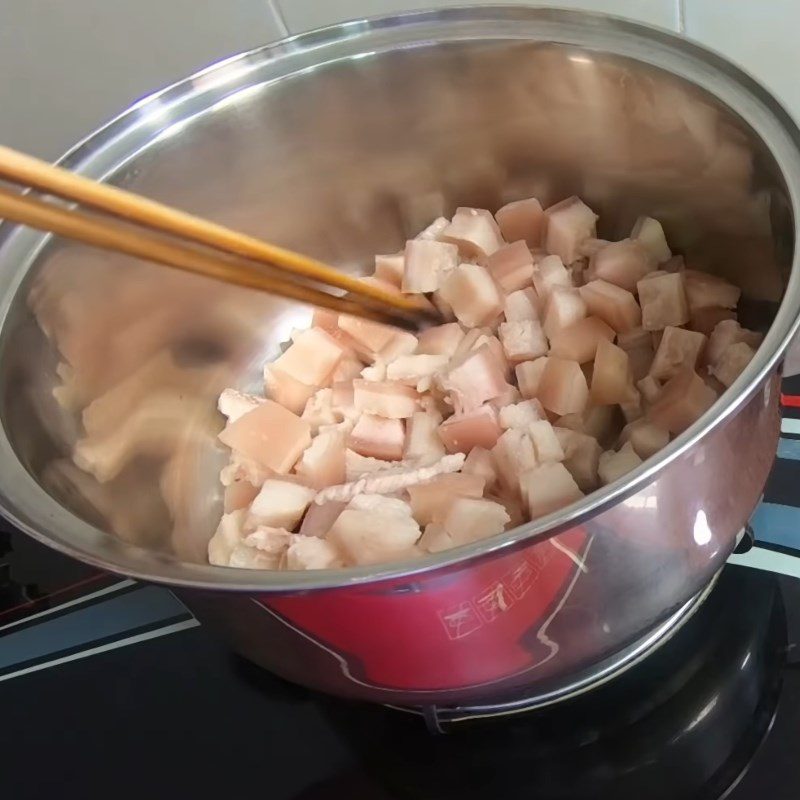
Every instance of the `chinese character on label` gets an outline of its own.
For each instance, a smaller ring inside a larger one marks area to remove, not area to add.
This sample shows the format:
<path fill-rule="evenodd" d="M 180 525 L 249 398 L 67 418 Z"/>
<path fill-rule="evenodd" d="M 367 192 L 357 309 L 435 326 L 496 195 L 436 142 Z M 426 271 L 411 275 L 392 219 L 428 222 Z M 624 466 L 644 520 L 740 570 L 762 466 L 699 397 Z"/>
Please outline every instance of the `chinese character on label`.
<path fill-rule="evenodd" d="M 475 604 L 478 608 L 482 617 L 487 623 L 491 622 L 510 607 L 514 603 L 513 598 L 507 596 L 504 585 L 499 582 L 486 589 L 483 593 L 474 599 Z"/>
<path fill-rule="evenodd" d="M 528 591 L 538 575 L 538 571 L 526 561 L 522 561 L 519 565 L 509 572 L 503 578 L 503 583 L 512 596 L 519 601 Z"/>
<path fill-rule="evenodd" d="M 439 616 L 450 639 L 458 639 L 466 636 L 481 627 L 482 623 L 475 609 L 470 601 L 464 601 L 458 605 L 439 612 Z"/>

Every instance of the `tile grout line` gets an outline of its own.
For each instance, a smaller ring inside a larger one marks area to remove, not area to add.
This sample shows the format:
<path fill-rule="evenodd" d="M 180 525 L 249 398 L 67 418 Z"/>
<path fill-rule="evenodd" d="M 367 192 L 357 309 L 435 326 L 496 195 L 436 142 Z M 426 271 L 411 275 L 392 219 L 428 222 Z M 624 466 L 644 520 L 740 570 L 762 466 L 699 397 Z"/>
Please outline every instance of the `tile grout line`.
<path fill-rule="evenodd" d="M 279 32 L 280 38 L 284 38 L 290 36 L 291 34 L 282 11 L 277 1 L 278 0 L 265 0 L 267 8 L 272 14 Z"/>

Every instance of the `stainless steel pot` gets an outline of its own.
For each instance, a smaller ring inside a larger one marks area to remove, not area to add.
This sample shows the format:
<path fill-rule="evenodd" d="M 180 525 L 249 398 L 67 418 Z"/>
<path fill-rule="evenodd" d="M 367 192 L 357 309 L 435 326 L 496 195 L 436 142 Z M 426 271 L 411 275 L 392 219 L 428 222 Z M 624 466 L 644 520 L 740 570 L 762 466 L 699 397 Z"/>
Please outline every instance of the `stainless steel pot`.
<path fill-rule="evenodd" d="M 259 389 L 261 365 L 311 310 L 3 225 L 0 241 L 0 415 L 0 487 L 4 512 L 37 539 L 102 568 L 171 585 L 202 618 L 216 625 L 248 656 L 291 680 L 346 696 L 404 704 L 494 701 L 523 695 L 555 697 L 623 665 L 677 624 L 731 552 L 735 538 L 756 504 L 776 449 L 778 362 L 798 324 L 798 278 L 794 248 L 800 179 L 800 132 L 768 92 L 720 57 L 665 32 L 598 15 L 491 6 L 431 12 L 352 23 L 311 33 L 230 59 L 140 102 L 68 153 L 64 165 L 330 260 L 349 271 L 367 271 L 373 253 L 396 251 L 408 234 L 457 204 L 496 207 L 505 200 L 535 194 L 547 203 L 577 192 L 600 213 L 604 237 L 621 238 L 640 212 L 663 219 L 671 242 L 692 262 L 741 284 L 744 323 L 770 330 L 756 358 L 714 408 L 652 461 L 567 509 L 498 537 L 410 563 L 309 573 L 255 572 L 211 567 L 204 562 L 205 545 L 221 512 L 217 473 L 224 457 L 215 443 L 214 395 L 224 383 Z M 83 412 L 108 471 L 102 484 L 80 472 L 69 460 Z"/>

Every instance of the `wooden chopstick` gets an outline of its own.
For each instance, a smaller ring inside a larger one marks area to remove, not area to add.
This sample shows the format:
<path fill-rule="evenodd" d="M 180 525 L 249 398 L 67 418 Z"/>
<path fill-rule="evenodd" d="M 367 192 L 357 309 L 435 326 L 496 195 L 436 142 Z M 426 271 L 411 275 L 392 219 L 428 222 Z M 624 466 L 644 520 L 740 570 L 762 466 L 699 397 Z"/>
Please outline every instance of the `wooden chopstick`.
<path fill-rule="evenodd" d="M 103 211 L 154 230 L 204 245 L 213 249 L 247 258 L 291 274 L 343 289 L 387 308 L 416 315 L 430 313 L 421 310 L 418 300 L 398 294 L 393 294 L 369 283 L 364 283 L 317 260 L 236 231 L 116 187 L 99 183 L 9 148 L 0 146 L 0 178 Z"/>
<path fill-rule="evenodd" d="M 419 320 L 405 310 L 391 309 L 379 310 L 347 297 L 338 297 L 308 286 L 274 277 L 244 261 L 205 253 L 192 246 L 169 242 L 160 237 L 109 219 L 98 219 L 72 209 L 63 208 L 28 195 L 24 195 L 0 188 L 0 217 L 40 230 L 50 232 L 94 246 L 157 262 L 164 265 L 326 308 L 383 323 L 392 324 L 412 331 L 417 329 Z"/>

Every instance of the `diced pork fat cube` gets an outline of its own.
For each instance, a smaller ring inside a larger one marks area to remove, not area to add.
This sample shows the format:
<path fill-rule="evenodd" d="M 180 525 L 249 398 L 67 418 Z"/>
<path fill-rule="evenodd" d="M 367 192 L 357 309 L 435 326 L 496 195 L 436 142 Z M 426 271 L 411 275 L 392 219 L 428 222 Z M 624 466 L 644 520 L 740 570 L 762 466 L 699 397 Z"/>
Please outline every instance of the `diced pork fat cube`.
<path fill-rule="evenodd" d="M 736 308 L 741 292 L 739 288 L 723 279 L 708 273 L 687 269 L 682 273 L 690 310 L 694 312 L 702 308 L 716 307 L 732 309 Z"/>
<path fill-rule="evenodd" d="M 458 323 L 452 322 L 430 328 L 418 335 L 417 354 L 438 355 L 452 357 L 464 336 L 464 331 Z"/>
<path fill-rule="evenodd" d="M 504 365 L 499 360 L 487 343 L 475 350 L 471 351 L 461 361 L 450 368 L 441 378 L 442 387 L 449 392 L 456 411 L 468 411 L 478 408 L 486 401 L 501 394 L 507 386 L 505 378 Z"/>
<path fill-rule="evenodd" d="M 293 537 L 292 533 L 284 528 L 266 525 L 261 525 L 244 537 L 244 544 L 263 553 L 276 556 L 279 562 L 288 547 Z M 281 568 L 277 564 L 276 566 L 266 568 Z"/>
<path fill-rule="evenodd" d="M 507 405 L 499 411 L 499 419 L 502 429 L 516 428 L 520 428 L 527 431 L 528 427 L 535 422 L 546 419 L 546 412 L 538 399 L 530 399 L 514 404 Z"/>
<path fill-rule="evenodd" d="M 364 367 L 363 363 L 353 355 L 346 354 L 339 363 L 332 374 L 331 379 L 331 385 L 346 381 L 350 381 L 355 378 L 359 377 Z"/>
<path fill-rule="evenodd" d="M 388 418 L 367 413 L 363 413 L 359 418 L 350 434 L 348 441 L 348 447 L 360 455 L 391 461 L 402 460 L 405 435 L 402 419 Z"/>
<path fill-rule="evenodd" d="M 333 406 L 333 389 L 327 388 L 318 391 L 308 400 L 302 413 L 301 418 L 309 424 L 311 428 L 312 435 L 316 435 L 321 426 L 333 425 L 341 421 L 342 416 L 336 412 Z"/>
<path fill-rule="evenodd" d="M 546 257 L 534 264 L 533 277 L 533 283 L 536 294 L 545 304 L 556 287 L 573 288 L 571 276 L 561 259 L 555 255 Z"/>
<path fill-rule="evenodd" d="M 264 402 L 264 398 L 227 388 L 220 394 L 217 405 L 220 412 L 229 419 L 227 421 L 234 421 Z"/>
<path fill-rule="evenodd" d="M 650 457 L 666 446 L 669 442 L 669 432 L 664 429 L 645 419 L 640 419 L 626 425 L 620 436 L 620 443 L 630 442 L 637 455 L 643 460 Z"/>
<path fill-rule="evenodd" d="M 327 540 L 341 551 L 347 562 L 359 565 L 373 564 L 400 558 L 407 555 L 421 535 L 421 530 L 411 515 L 411 508 L 402 503 L 407 509 L 407 514 L 391 508 L 376 507 L 369 510 L 347 507 L 339 516 L 328 533 Z"/>
<path fill-rule="evenodd" d="M 715 364 L 708 368 L 710 373 L 726 387 L 730 387 L 742 372 L 755 354 L 755 350 L 744 342 L 739 342 L 729 346 Z"/>
<path fill-rule="evenodd" d="M 533 444 L 536 457 L 537 463 L 544 463 L 549 462 L 562 461 L 565 455 L 552 426 L 547 420 L 540 420 L 529 424 L 527 432 Z"/>
<path fill-rule="evenodd" d="M 438 240 L 441 235 L 450 223 L 451 221 L 442 216 L 438 217 L 425 228 L 417 234 L 418 235 L 414 238 L 426 240 Z"/>
<path fill-rule="evenodd" d="M 631 387 L 631 396 L 627 401 L 619 404 L 620 409 L 627 424 L 640 419 L 644 413 L 642 399 L 641 395 L 636 388 Z"/>
<path fill-rule="evenodd" d="M 490 537 L 503 532 L 510 518 L 505 508 L 494 501 L 469 497 L 459 497 L 454 500 L 441 520 L 442 528 L 447 532 L 457 545 L 463 545 Z"/>
<path fill-rule="evenodd" d="M 389 283 L 398 288 L 400 288 L 402 284 L 404 273 L 404 263 L 405 265 L 404 253 L 399 253 L 375 256 L 375 262 L 374 276 L 378 279 Z"/>
<path fill-rule="evenodd" d="M 459 497 L 470 497 L 479 498 L 483 496 L 485 481 L 480 476 L 460 473 L 454 473 L 437 477 L 430 481 L 409 487 L 408 494 L 413 516 L 422 525 L 426 525 L 435 519 L 440 521 L 454 500 Z"/>
<path fill-rule="evenodd" d="M 736 313 L 729 309 L 713 307 L 696 309 L 695 311 L 691 312 L 688 327 L 692 330 L 702 333 L 705 335 L 710 336 L 718 323 L 727 320 L 736 320 Z"/>
<path fill-rule="evenodd" d="M 668 326 L 680 326 L 686 324 L 689 320 L 689 310 L 683 283 L 682 273 L 667 273 L 661 276 L 648 278 L 639 282 L 637 286 L 642 313 L 642 328 L 649 331 L 660 330 Z"/>
<path fill-rule="evenodd" d="M 228 566 L 232 552 L 235 546 L 243 540 L 243 527 L 246 514 L 245 509 L 238 509 L 223 515 L 215 532 L 208 544 L 208 558 L 211 565 Z"/>
<path fill-rule="evenodd" d="M 632 384 L 632 377 L 627 352 L 606 340 L 602 340 L 598 345 L 592 378 L 590 396 L 593 403 L 599 405 L 622 404 L 630 401 L 635 390 Z"/>
<path fill-rule="evenodd" d="M 407 331 L 399 331 L 398 329 L 383 348 L 378 352 L 378 357 L 388 364 L 400 357 L 414 353 L 418 346 L 418 341 L 415 335 Z"/>
<path fill-rule="evenodd" d="M 712 365 L 718 363 L 725 352 L 731 345 L 742 342 L 754 349 L 759 346 L 763 338 L 763 334 L 743 328 L 736 320 L 723 320 L 717 324 L 710 335 L 705 353 L 705 361 Z"/>
<path fill-rule="evenodd" d="M 229 513 L 235 510 L 244 508 L 249 506 L 258 493 L 259 487 L 255 486 L 246 480 L 235 480 L 225 487 L 224 494 L 224 512 Z"/>
<path fill-rule="evenodd" d="M 305 450 L 296 467 L 297 474 L 312 486 L 318 489 L 343 483 L 346 479 L 345 466 L 346 435 L 344 431 L 333 428 L 319 433 L 312 441 L 310 446 Z"/>
<path fill-rule="evenodd" d="M 648 404 L 655 402 L 661 391 L 663 385 L 651 375 L 648 375 L 637 381 L 636 385 L 641 395 L 644 402 Z"/>
<path fill-rule="evenodd" d="M 619 334 L 617 338 L 617 345 L 627 352 L 634 381 L 639 381 L 648 374 L 654 357 L 654 352 L 651 334 L 642 328 L 635 328 L 628 332 Z"/>
<path fill-rule="evenodd" d="M 501 232 L 506 241 L 513 242 L 524 239 L 528 247 L 539 247 L 542 243 L 545 224 L 544 212 L 539 201 L 534 198 L 530 198 L 507 203 L 494 214 Z"/>
<path fill-rule="evenodd" d="M 656 400 L 647 408 L 647 418 L 657 425 L 676 435 L 681 433 L 689 427 L 712 406 L 717 398 L 716 392 L 707 385 L 700 376 L 690 368 L 684 368 L 675 373 L 663 387 Z"/>
<path fill-rule="evenodd" d="M 602 280 L 593 280 L 578 289 L 586 304 L 589 315 L 599 317 L 618 333 L 629 331 L 641 325 L 641 310 L 632 293 L 620 287 Z"/>
<path fill-rule="evenodd" d="M 541 300 L 536 293 L 536 291 L 531 287 L 510 293 L 506 296 L 504 306 L 504 314 L 506 321 L 511 322 L 529 320 L 539 320 L 542 306 Z"/>
<path fill-rule="evenodd" d="M 264 371 L 265 390 L 272 400 L 296 414 L 301 414 L 308 400 L 317 390 L 316 386 L 305 384 L 276 368 L 271 364 L 266 364 Z"/>
<path fill-rule="evenodd" d="M 586 378 L 578 362 L 554 357 L 549 357 L 539 384 L 537 396 L 544 408 L 560 416 L 571 413 L 581 413 L 586 407 L 589 397 L 589 391 Z"/>
<path fill-rule="evenodd" d="M 661 223 L 652 217 L 640 216 L 636 221 L 631 232 L 631 239 L 638 241 L 646 248 L 656 263 L 660 264 L 669 260 L 672 256 Z"/>
<path fill-rule="evenodd" d="M 300 536 L 324 538 L 340 514 L 346 508 L 346 503 L 330 501 L 321 504 L 311 503 L 304 517 L 299 530 Z"/>
<path fill-rule="evenodd" d="M 581 432 L 593 437 L 604 447 L 616 441 L 620 428 L 619 416 L 615 407 L 608 405 L 592 405 L 587 408 L 581 416 L 582 422 Z M 558 425 L 562 424 L 559 419 Z"/>
<path fill-rule="evenodd" d="M 349 448 L 345 450 L 345 481 L 350 482 L 355 481 L 366 475 L 389 469 L 397 469 L 397 462 L 385 460 L 371 457 L 363 456 Z"/>
<path fill-rule="evenodd" d="M 497 418 L 497 414 L 491 406 L 483 405 L 475 410 L 453 415 L 443 422 L 438 429 L 440 437 L 448 453 L 469 453 L 473 447 L 479 446 L 490 450 L 496 443 L 502 432 Z"/>
<path fill-rule="evenodd" d="M 335 414 L 339 415 L 344 419 L 354 419 L 360 414 L 356 410 L 354 404 L 354 399 L 353 380 L 334 382 L 331 388 L 331 407 Z"/>
<path fill-rule="evenodd" d="M 344 353 L 344 348 L 325 331 L 319 328 L 311 328 L 302 332 L 295 337 L 292 345 L 273 363 L 274 367 L 298 381 L 318 388 L 328 385 L 331 375 Z"/>
<path fill-rule="evenodd" d="M 523 397 L 527 399 L 534 399 L 538 397 L 542 377 L 547 366 L 549 360 L 548 356 L 544 356 L 529 362 L 524 362 L 516 366 L 515 372 L 520 391 Z"/>
<path fill-rule="evenodd" d="M 634 450 L 631 443 L 627 442 L 618 452 L 612 450 L 601 453 L 598 472 L 601 483 L 606 486 L 642 464 L 642 460 Z"/>
<path fill-rule="evenodd" d="M 471 351 L 475 349 L 478 341 L 481 337 L 491 334 L 490 328 L 482 327 L 484 328 L 472 328 L 467 331 L 458 345 L 453 355 L 453 359 L 458 361 L 462 359 Z"/>
<path fill-rule="evenodd" d="M 507 379 L 511 377 L 512 366 L 507 359 L 503 346 L 497 336 L 484 334 L 477 339 L 471 350 L 476 351 L 486 345 Z"/>
<path fill-rule="evenodd" d="M 353 345 L 359 347 L 359 355 L 363 355 L 373 359 L 392 338 L 395 332 L 393 328 L 385 325 L 345 314 L 341 314 L 339 318 L 339 329 L 347 334 Z"/>
<path fill-rule="evenodd" d="M 452 308 L 459 322 L 468 327 L 473 328 L 488 324 L 499 315 L 503 308 L 503 297 L 489 272 L 483 267 L 471 264 L 460 264 L 446 276 L 439 290 L 442 296 Z"/>
<path fill-rule="evenodd" d="M 611 243 L 597 251 L 590 261 L 589 270 L 594 279 L 601 279 L 618 286 L 630 292 L 634 292 L 639 281 L 656 267 L 656 263 L 649 251 L 638 240 L 626 239 L 621 241 Z"/>
<path fill-rule="evenodd" d="M 458 248 L 453 244 L 433 240 L 416 239 L 407 241 L 404 254 L 405 265 L 402 280 L 401 288 L 404 293 L 420 293 L 433 292 L 439 288 L 440 280 L 458 266 Z"/>
<path fill-rule="evenodd" d="M 562 358 L 576 361 L 581 364 L 592 361 L 595 357 L 599 340 L 613 341 L 615 334 L 614 330 L 599 318 L 592 316 L 581 319 L 574 323 L 555 332 L 550 338 L 550 354 Z"/>
<path fill-rule="evenodd" d="M 480 258 L 484 259 L 502 247 L 504 243 L 500 230 L 492 214 L 482 209 L 458 207 L 451 222 L 440 235 L 440 239 L 457 245 L 460 253 L 467 258 Z"/>
<path fill-rule="evenodd" d="M 408 385 L 414 385 L 419 393 L 430 389 L 432 376 L 444 368 L 449 360 L 448 356 L 442 355 L 414 354 L 402 356 L 391 362 L 387 367 L 386 377 L 391 381 L 398 381 Z"/>
<path fill-rule="evenodd" d="M 485 490 L 489 491 L 495 487 L 497 480 L 497 470 L 491 453 L 483 447 L 475 447 L 470 452 L 466 459 L 462 468 L 462 473 L 466 475 L 476 475 L 484 480 Z"/>
<path fill-rule="evenodd" d="M 264 483 L 255 499 L 251 505 L 247 519 L 247 526 L 251 528 L 262 526 L 292 530 L 297 526 L 306 510 L 316 495 L 316 490 L 290 481 L 268 479 Z"/>
<path fill-rule="evenodd" d="M 528 361 L 547 354 L 548 350 L 548 344 L 540 323 L 535 320 L 524 320 L 518 321 L 501 323 L 499 330 L 499 337 L 508 361 L 513 364 L 517 364 L 523 361 Z"/>
<path fill-rule="evenodd" d="M 220 441 L 233 450 L 251 459 L 262 466 L 281 474 L 288 473 L 302 453 L 311 442 L 310 425 L 277 403 L 266 399 L 265 402 L 233 422 L 228 424 L 219 435 Z"/>
<path fill-rule="evenodd" d="M 445 453 L 445 449 L 438 432 L 438 428 L 442 421 L 441 415 L 432 411 L 416 411 L 407 422 L 406 439 L 404 449 L 404 460 L 422 463 L 431 463 L 441 458 Z"/>
<path fill-rule="evenodd" d="M 583 497 L 583 493 L 566 467 L 561 463 L 546 463 L 535 467 L 523 473 L 521 480 L 523 495 L 526 499 L 531 519 L 535 519 L 558 510 L 578 500 Z"/>
<path fill-rule="evenodd" d="M 596 225 L 597 215 L 575 195 L 545 209 L 546 220 L 545 248 L 548 252 L 559 256 L 565 264 L 571 263 L 580 257 L 579 247 L 584 240 L 596 237 Z"/>
<path fill-rule="evenodd" d="M 543 327 L 548 339 L 553 339 L 559 333 L 587 316 L 587 307 L 578 289 L 559 287 L 555 287 L 548 298 L 545 313 Z"/>
<path fill-rule="evenodd" d="M 505 407 L 518 403 L 523 399 L 519 391 L 514 385 L 508 384 L 504 392 L 487 402 L 491 406 L 500 414 Z"/>
<path fill-rule="evenodd" d="M 591 238 L 583 241 L 578 248 L 581 258 L 587 258 L 591 259 L 598 251 L 611 243 L 610 241 L 602 239 Z"/>
<path fill-rule="evenodd" d="M 419 410 L 419 395 L 416 390 L 399 382 L 393 381 L 375 381 L 353 380 L 355 408 L 359 411 L 391 419 L 404 419 L 412 416 L 415 411 Z"/>
<path fill-rule="evenodd" d="M 424 532 L 417 544 L 420 550 L 427 553 L 438 553 L 455 547 L 456 543 L 447 531 L 439 523 L 429 523 L 425 528 Z"/>
<path fill-rule="evenodd" d="M 387 365 L 383 360 L 379 358 L 373 364 L 362 369 L 360 375 L 363 380 L 377 382 L 386 381 Z"/>
<path fill-rule="evenodd" d="M 491 450 L 491 455 L 496 466 L 499 479 L 505 490 L 517 495 L 520 491 L 520 476 L 524 471 L 538 465 L 532 439 L 527 431 L 517 428 L 511 428 L 505 431 Z"/>
<path fill-rule="evenodd" d="M 599 484 L 598 469 L 600 456 L 602 448 L 595 438 L 585 433 L 564 428 L 556 427 L 554 430 L 565 455 L 563 463 L 579 487 L 584 492 L 588 492 L 597 488 Z"/>
<path fill-rule="evenodd" d="M 311 327 L 320 328 L 329 333 L 334 332 L 338 330 L 338 313 L 332 310 L 318 307 L 313 310 Z"/>
<path fill-rule="evenodd" d="M 671 326 L 665 328 L 650 370 L 650 375 L 659 380 L 667 379 L 683 368 L 694 370 L 707 339 L 704 335 L 697 332 Z"/>
<path fill-rule="evenodd" d="M 330 542 L 320 538 L 300 535 L 295 535 L 292 539 L 286 551 L 285 567 L 289 570 L 327 569 L 344 566 L 344 562 L 337 548 Z"/>
<path fill-rule="evenodd" d="M 505 245 L 487 258 L 487 268 L 496 282 L 506 294 L 519 290 L 531 285 L 533 273 L 533 260 L 530 250 L 524 241 L 516 241 L 511 244 Z"/>

